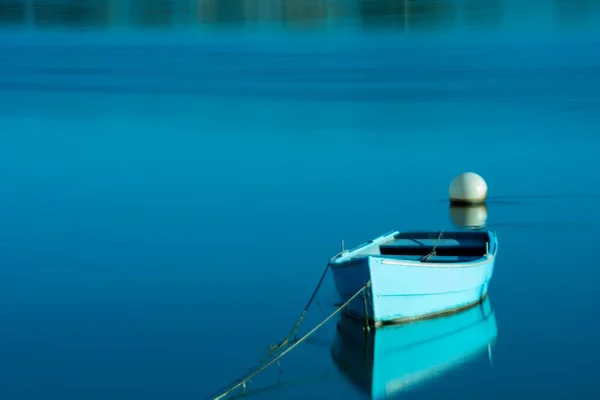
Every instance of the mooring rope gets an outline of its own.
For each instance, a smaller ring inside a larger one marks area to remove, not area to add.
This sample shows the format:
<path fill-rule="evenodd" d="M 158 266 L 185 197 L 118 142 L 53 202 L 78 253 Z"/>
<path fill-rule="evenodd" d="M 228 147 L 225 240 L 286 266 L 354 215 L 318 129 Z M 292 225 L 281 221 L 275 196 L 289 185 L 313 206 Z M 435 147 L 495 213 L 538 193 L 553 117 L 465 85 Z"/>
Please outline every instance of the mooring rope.
<path fill-rule="evenodd" d="M 340 378 L 340 375 L 334 372 L 330 371 L 319 374 L 315 374 L 314 376 L 307 376 L 298 378 L 294 380 L 284 381 L 279 381 L 271 385 L 259 388 L 253 391 L 249 391 L 245 394 L 234 395 L 228 399 L 235 400 L 243 398 L 246 399 L 249 397 L 256 396 L 276 390 L 280 390 L 283 388 L 288 388 L 308 383 L 313 383 L 323 381 L 332 381 Z"/>
<path fill-rule="evenodd" d="M 290 331 L 282 341 L 276 344 L 269 346 L 269 352 L 272 354 L 276 352 L 285 346 L 290 343 L 291 336 L 294 336 L 297 332 L 300 324 L 308 310 L 308 309 L 314 300 L 325 278 L 329 268 L 330 264 L 328 263 L 325 268 L 317 285 L 305 307 L 300 316 Z M 330 261 L 334 259 L 344 252 L 342 251 L 332 257 Z"/>
<path fill-rule="evenodd" d="M 429 260 L 429 258 L 436 255 L 436 249 L 439 243 L 442 238 L 443 234 L 443 230 L 441 230 L 435 243 L 430 253 L 429 253 L 421 258 L 421 262 L 425 262 Z"/>
<path fill-rule="evenodd" d="M 354 294 L 344 303 L 306 334 L 292 344 L 292 345 L 275 357 L 258 369 L 242 379 L 233 384 L 218 395 L 210 397 L 213 400 L 219 400 L 224 398 L 235 390 L 241 387 L 246 388 L 246 384 L 253 378 L 273 364 L 278 361 L 284 356 L 304 341 L 324 325 L 332 318 L 352 302 L 356 298 L 368 288 L 370 287 L 370 279 Z"/>

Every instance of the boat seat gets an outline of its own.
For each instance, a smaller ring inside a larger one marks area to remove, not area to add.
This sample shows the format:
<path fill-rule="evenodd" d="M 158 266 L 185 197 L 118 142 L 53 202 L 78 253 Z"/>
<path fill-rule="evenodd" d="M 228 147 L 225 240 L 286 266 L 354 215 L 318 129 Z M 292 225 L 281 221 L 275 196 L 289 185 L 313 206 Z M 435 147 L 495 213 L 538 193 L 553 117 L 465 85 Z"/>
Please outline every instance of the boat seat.
<path fill-rule="evenodd" d="M 459 246 L 455 244 L 449 245 L 444 245 L 441 243 L 435 248 L 437 256 L 482 256 L 486 254 L 486 249 L 485 242 L 476 244 L 466 244 Z M 434 245 L 406 244 L 399 245 L 395 244 L 387 244 L 383 245 L 380 245 L 380 251 L 382 255 L 403 255 L 424 256 L 430 253 L 434 249 Z"/>

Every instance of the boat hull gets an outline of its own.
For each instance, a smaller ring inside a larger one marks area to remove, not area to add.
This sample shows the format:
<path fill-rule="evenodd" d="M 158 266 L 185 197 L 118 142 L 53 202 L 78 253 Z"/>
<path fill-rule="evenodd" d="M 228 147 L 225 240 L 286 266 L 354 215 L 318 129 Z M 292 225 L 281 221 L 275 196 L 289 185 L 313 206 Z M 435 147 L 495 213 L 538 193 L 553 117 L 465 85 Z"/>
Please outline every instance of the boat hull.
<path fill-rule="evenodd" d="M 411 261 L 382 256 L 366 256 L 343 263 L 331 265 L 335 285 L 342 301 L 346 301 L 362 287 L 369 280 L 371 284 L 369 290 L 365 290 L 365 296 L 356 298 L 344 309 L 348 314 L 377 325 L 400 323 L 418 319 L 429 318 L 460 311 L 475 305 L 482 301 L 487 294 L 489 283 L 492 278 L 495 258 L 491 256 L 487 256 L 476 262 L 455 263 L 444 265 Z"/>

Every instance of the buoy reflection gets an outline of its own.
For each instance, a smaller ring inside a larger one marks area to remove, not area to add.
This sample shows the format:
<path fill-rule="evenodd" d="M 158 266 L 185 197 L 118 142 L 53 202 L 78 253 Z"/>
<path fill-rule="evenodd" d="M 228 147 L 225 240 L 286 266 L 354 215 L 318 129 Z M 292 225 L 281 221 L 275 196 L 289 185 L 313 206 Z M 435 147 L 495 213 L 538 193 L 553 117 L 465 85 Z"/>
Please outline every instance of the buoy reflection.
<path fill-rule="evenodd" d="M 473 230 L 485 228 L 488 215 L 487 204 L 469 205 L 461 205 L 451 204 L 449 207 L 449 213 L 452 223 L 459 228 Z"/>

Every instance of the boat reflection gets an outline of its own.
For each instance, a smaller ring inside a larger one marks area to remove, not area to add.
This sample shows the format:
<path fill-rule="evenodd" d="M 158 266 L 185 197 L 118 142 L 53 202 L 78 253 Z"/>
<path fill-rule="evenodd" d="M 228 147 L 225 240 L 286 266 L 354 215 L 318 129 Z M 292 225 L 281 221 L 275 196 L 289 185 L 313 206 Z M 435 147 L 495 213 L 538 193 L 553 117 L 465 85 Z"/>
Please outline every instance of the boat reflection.
<path fill-rule="evenodd" d="M 456 227 L 463 229 L 476 230 L 485 228 L 488 215 L 488 212 L 486 204 L 472 205 L 459 205 L 451 204 L 449 207 L 449 215 L 452 222 Z"/>
<path fill-rule="evenodd" d="M 345 315 L 340 318 L 331 352 L 332 359 L 342 374 L 360 390 L 373 399 L 382 399 L 389 398 L 426 383 L 430 380 L 445 373 L 479 355 L 487 352 L 491 360 L 491 346 L 497 339 L 497 328 L 495 316 L 488 296 L 482 303 L 465 311 L 449 316 L 415 322 L 407 324 L 373 329 L 369 332 L 363 331 L 363 323 Z"/>

